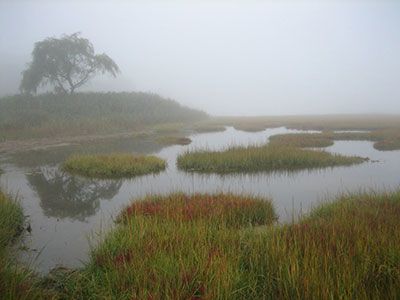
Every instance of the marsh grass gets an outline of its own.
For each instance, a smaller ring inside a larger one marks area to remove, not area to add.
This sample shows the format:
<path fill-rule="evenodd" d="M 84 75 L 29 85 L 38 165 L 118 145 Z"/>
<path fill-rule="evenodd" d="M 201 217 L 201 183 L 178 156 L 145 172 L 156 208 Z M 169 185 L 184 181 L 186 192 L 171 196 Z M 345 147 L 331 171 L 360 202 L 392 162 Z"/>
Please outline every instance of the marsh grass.
<path fill-rule="evenodd" d="M 238 266 L 240 254 L 241 228 L 247 228 L 256 225 L 270 225 L 277 219 L 272 206 L 269 200 L 246 196 L 237 196 L 230 194 L 198 194 L 190 196 L 178 193 L 165 196 L 151 196 L 134 202 L 124 210 L 120 217 L 119 226 L 92 252 L 90 264 L 69 283 L 67 290 L 71 287 L 73 292 L 67 296 L 75 298 L 98 297 L 118 299 L 225 299 L 230 298 L 236 285 L 240 283 L 241 275 Z"/>
<path fill-rule="evenodd" d="M 92 250 L 90 260 L 83 269 L 53 273 L 41 279 L 13 264 L 7 247 L 19 231 L 23 217 L 21 208 L 4 194 L 0 194 L 0 219 L 2 243 L 0 249 L 0 291 L 2 299 L 398 299 L 400 295 L 400 202 L 400 191 L 387 193 L 362 193 L 343 195 L 333 201 L 319 205 L 297 222 L 275 226 L 276 216 L 271 202 L 261 198 L 228 194 L 202 194 L 188 195 L 177 193 L 164 196 L 148 196 L 133 202 L 122 211 L 115 228 L 106 235 L 97 247 Z"/>
<path fill-rule="evenodd" d="M 249 122 L 251 123 L 243 123 L 235 124 L 233 127 L 237 130 L 248 132 L 258 132 L 263 131 L 266 129 L 266 125 L 263 125 L 265 124 L 254 122 L 256 123 Z"/>
<path fill-rule="evenodd" d="M 17 200 L 12 198 L 0 190 L 0 299 L 38 299 L 45 294 L 43 290 L 39 290 L 37 285 L 39 281 L 33 276 L 33 272 L 16 264 L 11 247 L 13 242 L 19 237 L 23 230 L 24 217 L 22 209 Z"/>
<path fill-rule="evenodd" d="M 194 132 L 199 133 L 218 132 L 222 132 L 226 130 L 226 127 L 221 125 L 214 124 L 210 123 L 201 122 L 194 124 L 191 128 Z"/>
<path fill-rule="evenodd" d="M 175 101 L 163 98 L 155 94 L 138 92 L 126 93 L 91 93 L 77 93 L 73 95 L 67 95 L 43 94 L 35 96 L 18 95 L 0 98 L 0 142 L 4 140 L 61 137 L 94 134 L 109 134 L 130 131 L 140 131 L 147 128 L 160 127 L 164 124 L 178 124 L 191 123 L 206 119 L 208 117 L 206 113 L 183 106 Z"/>
<path fill-rule="evenodd" d="M 331 203 L 324 204 L 313 210 L 311 214 L 298 223 L 286 225 L 261 234 L 258 238 L 252 235 L 248 235 L 248 242 L 243 243 L 244 247 L 241 264 L 247 271 L 250 288 L 243 292 L 242 296 L 257 299 L 398 299 L 400 294 L 400 222 L 398 217 L 400 212 L 400 192 L 382 194 L 364 193 L 343 196 Z"/>
<path fill-rule="evenodd" d="M 382 130 L 358 132 L 341 132 L 325 131 L 321 133 L 304 133 L 282 134 L 270 137 L 271 144 L 284 146 L 305 147 L 326 147 L 332 145 L 335 140 L 358 141 L 363 141 L 365 140 L 374 142 L 374 148 L 381 151 L 394 150 L 400 150 L 400 130 L 392 129 L 385 129 L 387 130 Z"/>
<path fill-rule="evenodd" d="M 71 173 L 93 178 L 107 178 L 111 179 L 116 178 L 127 178 L 154 173 L 158 173 L 166 169 L 166 163 L 163 159 L 153 156 L 136 155 L 119 153 L 114 154 L 104 155 L 74 155 L 67 159 L 62 165 L 62 169 Z"/>
<path fill-rule="evenodd" d="M 157 137 L 157 141 L 161 144 L 166 145 L 189 145 L 192 141 L 190 138 L 178 136 L 163 136 L 158 138 Z"/>
<path fill-rule="evenodd" d="M 216 151 L 199 150 L 195 151 L 188 151 L 177 157 L 177 164 L 178 168 L 187 171 L 203 173 L 217 173 L 221 174 L 228 173 L 247 173 L 265 171 L 287 171 L 305 169 L 322 168 L 358 164 L 366 161 L 368 159 L 355 156 L 345 156 L 337 154 L 333 154 L 323 151 L 306 150 L 294 147 L 272 145 L 268 145 L 240 147 L 232 147 L 220 152 Z"/>
<path fill-rule="evenodd" d="M 320 115 L 266 116 L 242 117 L 213 117 L 204 122 L 205 124 L 231 126 L 238 128 L 244 128 L 248 127 L 253 128 L 263 128 L 286 127 L 290 129 L 327 131 L 328 130 L 373 130 L 400 129 L 400 119 L 398 115 L 352 115 Z"/>
<path fill-rule="evenodd" d="M 183 194 L 173 194 L 166 196 L 151 196 L 133 203 L 122 212 L 117 226 L 92 253 L 90 262 L 84 269 L 69 276 L 59 291 L 64 298 L 85 299 L 107 298 L 115 299 L 397 299 L 400 294 L 400 233 L 399 229 L 400 192 L 379 194 L 367 193 L 345 195 L 334 201 L 319 206 L 298 222 L 271 227 L 275 219 L 273 209 L 269 201 L 246 196 L 242 197 L 226 194 L 188 196 Z"/>
<path fill-rule="evenodd" d="M 288 146 L 304 148 L 311 147 L 325 147 L 333 145 L 333 140 L 329 137 L 323 134 L 317 133 L 301 133 L 297 134 L 280 134 L 269 137 L 270 144 L 284 146 Z"/>

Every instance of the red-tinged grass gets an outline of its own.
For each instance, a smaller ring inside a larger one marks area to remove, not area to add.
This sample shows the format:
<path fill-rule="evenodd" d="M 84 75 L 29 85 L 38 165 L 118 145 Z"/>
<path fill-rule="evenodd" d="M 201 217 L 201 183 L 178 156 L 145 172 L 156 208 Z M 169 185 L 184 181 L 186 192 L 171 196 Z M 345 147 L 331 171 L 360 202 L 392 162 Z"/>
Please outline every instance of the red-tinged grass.
<path fill-rule="evenodd" d="M 224 223 L 224 225 L 239 227 L 249 225 L 264 225 L 272 223 L 275 219 L 274 211 L 271 203 L 262 199 L 249 196 L 238 196 L 231 194 L 196 194 L 189 196 L 181 193 L 177 193 L 166 196 L 149 196 L 142 200 L 134 202 L 124 210 L 119 218 L 125 221 L 136 216 L 156 217 L 164 220 L 187 221 L 206 220 L 217 223 Z"/>
<path fill-rule="evenodd" d="M 241 197 L 228 194 L 200 195 L 173 194 L 168 196 L 150 196 L 134 202 L 124 210 L 117 225 L 91 253 L 91 260 L 83 269 L 65 273 L 47 280 L 42 280 L 42 285 L 21 271 L 10 273 L 10 259 L 3 255 L 4 263 L 0 267 L 0 289 L 2 299 L 198 299 L 400 299 L 400 191 L 389 193 L 362 193 L 342 196 L 332 202 L 323 204 L 296 223 L 273 226 L 251 227 L 255 224 L 271 225 L 275 219 L 270 202 L 248 196 Z M 0 217 L 4 207 L 0 200 Z"/>
<path fill-rule="evenodd" d="M 65 161 L 62 167 L 65 171 L 75 174 L 93 178 L 126 178 L 144 175 L 154 173 L 158 173 L 166 168 L 166 163 L 164 160 L 154 156 L 150 156 L 126 154 L 110 154 L 108 155 L 73 155 Z"/>
<path fill-rule="evenodd" d="M 124 219 L 93 252 L 91 261 L 85 269 L 76 273 L 68 279 L 62 294 L 65 298 L 148 299 L 398 299 L 400 291 L 400 233 L 399 229 L 400 192 L 384 194 L 360 194 L 344 196 L 336 201 L 314 209 L 311 214 L 297 223 L 284 225 L 277 227 L 267 226 L 260 230 L 251 230 L 238 218 L 238 226 L 226 226 L 212 214 L 198 214 L 196 218 L 188 219 L 167 209 L 146 210 L 143 202 L 161 202 L 161 198 L 147 198 L 132 206 L 130 213 L 125 210 Z M 171 208 L 180 203 L 185 207 L 187 201 L 198 201 L 192 197 L 176 194 L 169 197 L 184 197 L 176 202 L 167 197 L 165 206 Z M 198 199 L 207 199 L 208 195 L 197 195 Z"/>
<path fill-rule="evenodd" d="M 271 203 L 267 200 L 246 196 L 235 196 L 230 194 L 198 195 L 171 194 L 167 196 L 150 196 L 134 202 L 125 209 L 116 228 L 93 253 L 90 264 L 70 282 L 73 293 L 67 296 L 81 299 L 96 294 L 103 298 L 118 299 L 227 299 L 233 297 L 233 290 L 240 277 L 238 268 L 241 237 L 241 228 L 247 228 L 258 224 L 271 225 L 276 219 Z"/>
<path fill-rule="evenodd" d="M 272 144 L 258 146 L 236 147 L 229 148 L 223 151 L 212 151 L 202 150 L 185 152 L 177 158 L 177 165 L 180 169 L 191 172 L 224 174 L 229 173 L 240 173 L 284 171 L 291 171 L 305 169 L 322 168 L 358 164 L 364 162 L 369 159 L 353 156 L 345 156 L 322 151 L 307 150 L 290 146 L 284 146 Z"/>

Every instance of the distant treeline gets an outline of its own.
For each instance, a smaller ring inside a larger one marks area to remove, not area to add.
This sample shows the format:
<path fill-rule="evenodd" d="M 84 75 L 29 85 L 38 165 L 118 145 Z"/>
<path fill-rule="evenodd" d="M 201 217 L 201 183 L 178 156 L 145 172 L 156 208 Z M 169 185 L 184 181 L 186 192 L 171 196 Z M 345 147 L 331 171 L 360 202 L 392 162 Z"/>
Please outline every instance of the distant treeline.
<path fill-rule="evenodd" d="M 60 130 L 74 134 L 79 133 L 79 129 L 84 133 L 111 132 L 123 129 L 135 129 L 156 124 L 193 122 L 205 119 L 209 116 L 204 112 L 186 107 L 173 100 L 163 98 L 155 94 L 139 92 L 107 93 L 91 93 L 80 93 L 69 95 L 44 94 L 36 96 L 18 95 L 0 98 L 0 129 L 2 138 L 13 137 L 30 132 L 35 136 L 57 135 Z"/>

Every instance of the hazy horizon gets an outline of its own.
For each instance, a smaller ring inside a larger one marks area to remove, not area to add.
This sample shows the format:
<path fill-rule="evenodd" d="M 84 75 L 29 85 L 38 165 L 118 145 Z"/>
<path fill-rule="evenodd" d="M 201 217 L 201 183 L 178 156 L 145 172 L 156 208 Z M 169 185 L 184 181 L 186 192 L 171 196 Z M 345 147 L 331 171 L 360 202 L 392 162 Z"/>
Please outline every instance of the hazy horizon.
<path fill-rule="evenodd" d="M 108 76 L 99 76 L 79 91 L 149 91 L 174 99 L 187 106 L 204 110 L 213 115 L 271 115 L 318 114 L 400 114 L 400 2 L 394 1 L 279 1 L 240 1 L 190 2 L 174 1 L 167 3 L 159 1 L 140 2 L 116 1 L 109 3 L 105 1 L 4 1 L 0 2 L 0 95 L 17 93 L 22 71 L 30 60 L 34 43 L 47 37 L 80 32 L 93 43 L 96 53 L 106 52 L 119 66 L 122 73 L 115 79 Z"/>

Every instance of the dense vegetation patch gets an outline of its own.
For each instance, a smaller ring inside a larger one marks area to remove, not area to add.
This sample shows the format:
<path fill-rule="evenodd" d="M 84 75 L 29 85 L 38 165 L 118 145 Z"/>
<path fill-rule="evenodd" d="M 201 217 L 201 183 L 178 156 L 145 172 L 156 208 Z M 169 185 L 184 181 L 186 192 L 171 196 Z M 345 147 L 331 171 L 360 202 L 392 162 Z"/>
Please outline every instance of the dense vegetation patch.
<path fill-rule="evenodd" d="M 332 167 L 337 166 L 357 164 L 365 161 L 368 159 L 354 156 L 345 156 L 337 154 L 333 154 L 323 151 L 304 150 L 299 148 L 283 146 L 267 145 L 258 146 L 233 147 L 221 152 L 217 151 L 197 150 L 199 151 L 188 151 L 177 158 L 177 167 L 186 171 L 190 171 L 208 173 L 232 173 L 255 172 L 264 171 L 293 170 Z"/>
<path fill-rule="evenodd" d="M 64 95 L 46 94 L 35 96 L 18 95 L 0 98 L 0 141 L 6 139 L 41 137 L 48 137 L 119 132 L 123 130 L 140 130 L 147 126 L 169 123 L 195 122 L 207 118 L 207 115 L 203 112 L 185 107 L 175 101 L 163 98 L 155 94 L 133 92 L 131 93 L 78 93 L 71 95 Z"/>
<path fill-rule="evenodd" d="M 4 299 L 219 299 L 398 299 L 400 295 L 400 211 L 400 192 L 378 194 L 371 192 L 343 196 L 332 202 L 323 204 L 297 222 L 278 226 L 271 226 L 276 219 L 271 202 L 260 198 L 227 194 L 205 194 L 187 195 L 178 193 L 165 196 L 149 196 L 134 202 L 121 212 L 118 224 L 92 252 L 90 261 L 83 269 L 52 275 L 40 279 L 12 264 L 8 253 L 4 250 L 21 227 L 22 217 L 21 208 L 0 193 L 0 226 L 8 230 L 0 232 L 3 242 L 0 248 L 0 292 Z"/>
<path fill-rule="evenodd" d="M 400 294 L 400 233 L 399 229 L 400 196 L 400 192 L 384 194 L 359 194 L 343 196 L 336 201 L 317 208 L 299 222 L 278 227 L 266 226 L 259 228 L 245 225 L 258 224 L 271 224 L 275 218 L 270 202 L 250 197 L 241 198 L 233 195 L 204 195 L 186 196 L 182 194 L 174 194 L 164 197 L 149 197 L 132 204 L 122 213 L 119 224 L 92 253 L 90 263 L 82 270 L 71 275 L 61 286 L 60 293 L 65 297 L 79 298 L 158 299 L 397 299 Z"/>
<path fill-rule="evenodd" d="M 157 139 L 158 142 L 164 145 L 187 145 L 191 143 L 192 141 L 191 139 L 186 137 L 172 136 L 162 136 Z"/>
<path fill-rule="evenodd" d="M 126 178 L 153 173 L 158 173 L 166 168 L 166 163 L 164 160 L 154 156 L 150 156 L 126 154 L 110 154 L 108 155 L 73 155 L 64 162 L 62 168 L 67 171 L 76 174 L 88 177 L 99 178 Z"/>
<path fill-rule="evenodd" d="M 241 229 L 249 228 L 253 225 L 271 225 L 276 217 L 271 204 L 268 200 L 245 196 L 236 196 L 229 194 L 201 194 L 189 196 L 182 194 L 173 194 L 166 196 L 151 196 L 133 203 L 125 209 L 120 218 L 120 223 L 117 227 L 92 254 L 90 263 L 81 273 L 68 282 L 68 297 L 84 298 L 99 294 L 102 298 L 123 299 L 224 299 L 230 298 L 240 282 L 241 275 L 238 269 Z"/>
<path fill-rule="evenodd" d="M 31 271 L 25 269 L 15 263 L 15 258 L 11 249 L 12 242 L 22 233 L 24 218 L 21 206 L 14 200 L 0 190 L 0 299 L 30 299 L 34 298 L 39 299 L 40 296 L 44 297 L 44 291 L 39 291 L 36 285 L 38 281 L 33 275 Z"/>
<path fill-rule="evenodd" d="M 189 196 L 181 193 L 177 193 L 166 196 L 149 196 L 142 200 L 134 202 L 124 210 L 120 217 L 121 220 L 128 220 L 133 217 L 141 216 L 161 218 L 164 220 L 173 220 L 179 222 L 186 222 L 200 220 L 207 220 L 212 223 L 221 224 L 228 226 L 233 226 L 237 228 L 252 225 L 264 225 L 272 223 L 275 219 L 275 214 L 271 203 L 263 199 L 247 196 L 236 196 L 232 194 L 196 194 Z"/>
<path fill-rule="evenodd" d="M 249 235 L 242 251 L 246 253 L 242 258 L 241 264 L 247 271 L 248 279 L 249 289 L 241 295 L 255 299 L 384 299 L 398 299 L 400 295 L 400 223 L 400 192 L 381 194 L 359 194 L 343 196 L 336 201 L 317 208 L 307 217 L 298 223 L 273 229 L 257 238 L 253 235 Z"/>

